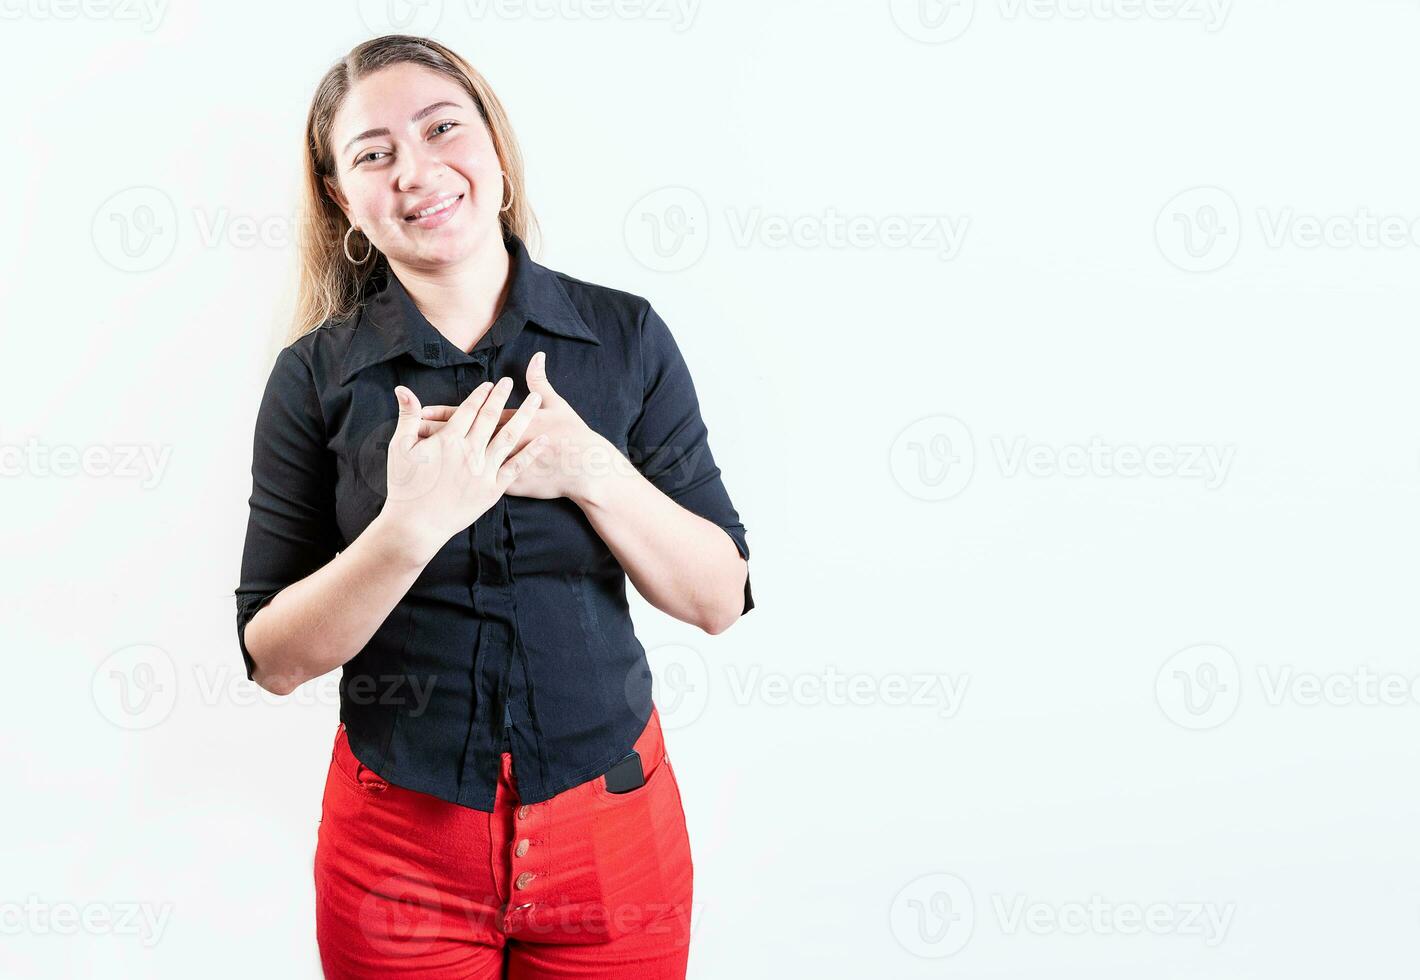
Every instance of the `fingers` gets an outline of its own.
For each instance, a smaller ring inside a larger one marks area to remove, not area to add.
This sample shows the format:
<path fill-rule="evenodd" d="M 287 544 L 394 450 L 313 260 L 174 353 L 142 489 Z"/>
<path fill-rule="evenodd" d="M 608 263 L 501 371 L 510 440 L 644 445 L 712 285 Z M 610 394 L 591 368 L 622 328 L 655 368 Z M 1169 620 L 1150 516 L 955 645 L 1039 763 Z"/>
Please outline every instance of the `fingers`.
<path fill-rule="evenodd" d="M 438 431 L 447 424 L 447 419 L 455 410 L 455 406 L 423 406 L 422 413 L 424 417 L 419 426 L 419 434 L 421 438 L 425 438 Z M 499 427 L 516 413 L 516 409 L 504 407 L 500 413 L 501 419 L 495 427 L 495 434 Z"/>
<path fill-rule="evenodd" d="M 472 426 L 468 431 L 466 438 L 475 452 L 482 453 L 487 446 L 492 435 L 494 426 L 512 390 L 512 379 L 505 376 L 493 387 L 474 418 Z M 458 419 L 457 411 L 450 421 L 451 425 Z"/>
<path fill-rule="evenodd" d="M 546 375 L 546 356 L 544 352 L 538 351 L 530 360 L 526 374 L 527 385 L 530 392 L 536 392 L 540 394 L 544 403 L 550 406 L 556 405 L 561 397 L 555 392 Z"/>
<path fill-rule="evenodd" d="M 401 453 L 407 453 L 418 440 L 423 437 L 423 426 L 420 420 L 421 406 L 415 393 L 406 386 L 397 385 L 394 390 L 399 407 L 396 427 L 391 440 L 392 445 Z"/>
<path fill-rule="evenodd" d="M 530 423 L 541 401 L 541 396 L 536 392 L 531 392 L 519 407 L 500 429 L 488 447 L 489 458 L 494 464 L 500 466 L 518 443 Z"/>
<path fill-rule="evenodd" d="M 445 427 L 447 436 L 466 437 L 478 413 L 494 386 L 491 382 L 484 382 L 474 389 L 449 416 Z"/>
<path fill-rule="evenodd" d="M 519 475 L 529 468 L 548 447 L 550 441 L 545 433 L 538 436 L 520 451 L 501 465 L 498 472 L 497 487 L 500 494 L 506 492 Z"/>

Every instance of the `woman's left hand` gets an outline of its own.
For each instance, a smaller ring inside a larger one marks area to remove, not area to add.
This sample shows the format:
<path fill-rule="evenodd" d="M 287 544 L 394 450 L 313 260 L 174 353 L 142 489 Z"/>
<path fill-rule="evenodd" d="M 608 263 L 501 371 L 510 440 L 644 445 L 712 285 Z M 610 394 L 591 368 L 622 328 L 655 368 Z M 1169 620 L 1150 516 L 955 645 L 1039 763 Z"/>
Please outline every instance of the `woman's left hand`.
<path fill-rule="evenodd" d="M 546 354 L 538 351 L 530 361 L 526 373 L 527 389 L 541 394 L 541 404 L 533 413 L 533 418 L 510 455 L 541 434 L 546 434 L 549 441 L 536 460 L 507 487 L 505 494 L 542 499 L 565 497 L 576 500 L 583 496 L 596 479 L 610 470 L 620 455 L 606 439 L 590 428 L 570 404 L 555 391 L 546 376 Z M 423 438 L 438 430 L 454 413 L 456 406 L 432 405 L 422 407 L 419 435 Z M 499 431 L 517 409 L 504 408 L 495 431 Z"/>

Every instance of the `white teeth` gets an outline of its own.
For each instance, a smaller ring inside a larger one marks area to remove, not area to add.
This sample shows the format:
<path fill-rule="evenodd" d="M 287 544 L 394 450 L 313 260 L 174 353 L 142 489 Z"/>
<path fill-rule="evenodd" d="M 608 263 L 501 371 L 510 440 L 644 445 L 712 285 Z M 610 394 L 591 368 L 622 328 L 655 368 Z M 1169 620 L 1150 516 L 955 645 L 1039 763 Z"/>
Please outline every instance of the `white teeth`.
<path fill-rule="evenodd" d="M 418 219 L 441 211 L 451 206 L 458 198 L 455 196 L 446 199 L 435 205 L 423 210 L 415 212 L 411 217 Z"/>

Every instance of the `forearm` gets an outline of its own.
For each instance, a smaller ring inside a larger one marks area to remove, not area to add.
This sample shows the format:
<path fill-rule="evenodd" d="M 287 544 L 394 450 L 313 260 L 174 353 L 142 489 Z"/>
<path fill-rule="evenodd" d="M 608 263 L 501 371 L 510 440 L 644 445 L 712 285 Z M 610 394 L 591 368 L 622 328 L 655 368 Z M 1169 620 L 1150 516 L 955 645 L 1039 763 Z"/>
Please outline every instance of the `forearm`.
<path fill-rule="evenodd" d="M 653 606 L 681 621 L 691 623 L 712 634 L 722 632 L 740 616 L 748 567 L 726 530 L 684 508 L 648 481 L 609 441 L 602 449 L 612 455 L 613 466 L 600 468 L 594 477 L 588 476 L 571 498 L 581 507 L 593 527 L 626 572 L 634 587 Z"/>
<path fill-rule="evenodd" d="M 408 591 L 430 558 L 381 515 L 369 524 L 365 531 L 326 565 L 282 590 L 247 623 L 243 638 L 256 664 L 252 677 L 263 689 L 286 695 L 307 681 L 344 664 L 361 650 Z"/>

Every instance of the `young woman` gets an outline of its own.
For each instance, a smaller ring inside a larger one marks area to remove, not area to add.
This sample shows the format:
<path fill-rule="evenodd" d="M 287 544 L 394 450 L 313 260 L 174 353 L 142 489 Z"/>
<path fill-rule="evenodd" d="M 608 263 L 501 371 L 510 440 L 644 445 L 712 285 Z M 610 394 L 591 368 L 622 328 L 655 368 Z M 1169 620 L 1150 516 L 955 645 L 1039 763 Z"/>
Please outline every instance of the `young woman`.
<path fill-rule="evenodd" d="M 710 452 L 690 373 L 667 326 L 644 298 L 554 272 L 532 261 L 525 245 L 531 223 L 520 154 L 505 113 L 488 84 L 465 60 L 435 41 L 399 35 L 363 42 L 321 79 L 307 118 L 301 288 L 293 338 L 278 354 L 256 418 L 250 517 L 236 598 L 238 637 L 249 679 L 279 694 L 341 666 L 340 717 L 324 793 L 314 868 L 317 938 L 327 977 L 684 977 L 688 950 L 693 871 L 681 800 L 653 703 L 645 655 L 627 612 L 626 577 L 652 605 L 713 635 L 752 608 L 745 533 Z"/>

